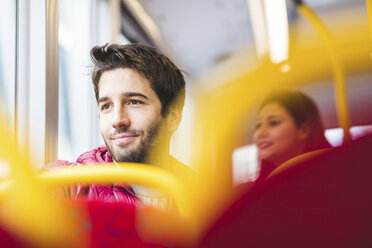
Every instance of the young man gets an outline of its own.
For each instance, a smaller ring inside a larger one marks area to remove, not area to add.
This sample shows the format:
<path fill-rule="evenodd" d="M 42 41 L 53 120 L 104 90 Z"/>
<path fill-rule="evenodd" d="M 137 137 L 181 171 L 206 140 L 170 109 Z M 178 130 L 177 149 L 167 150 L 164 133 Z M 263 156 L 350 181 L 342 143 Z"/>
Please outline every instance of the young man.
<path fill-rule="evenodd" d="M 85 153 L 76 160 L 80 164 L 115 162 L 132 162 L 145 163 L 166 169 L 181 177 L 190 175 L 190 169 L 168 154 L 171 135 L 177 128 L 181 120 L 185 96 L 185 82 L 180 69 L 172 63 L 169 59 L 152 48 L 139 44 L 119 45 L 113 44 L 94 47 L 91 51 L 91 56 L 94 66 L 92 77 L 96 98 L 99 110 L 101 132 L 106 145 Z M 134 202 L 138 198 L 146 204 L 165 208 L 169 207 L 169 199 L 160 192 L 137 185 L 130 185 L 114 184 L 113 186 L 91 185 L 79 185 L 68 188 L 68 194 L 73 198 L 86 198 L 90 200 L 94 200 Z M 72 164 L 66 161 L 57 161 L 46 166 L 46 168 Z"/>

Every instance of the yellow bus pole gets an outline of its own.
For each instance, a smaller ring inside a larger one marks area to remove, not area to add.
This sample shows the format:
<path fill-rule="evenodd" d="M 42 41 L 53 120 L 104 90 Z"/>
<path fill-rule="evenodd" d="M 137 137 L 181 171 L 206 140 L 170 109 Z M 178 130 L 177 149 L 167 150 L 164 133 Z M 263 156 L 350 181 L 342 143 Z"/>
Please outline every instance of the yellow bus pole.
<path fill-rule="evenodd" d="M 306 18 L 315 29 L 321 38 L 325 46 L 330 57 L 333 72 L 335 93 L 336 103 L 337 112 L 340 126 L 344 129 L 344 138 L 343 140 L 344 144 L 351 140 L 349 129 L 350 127 L 348 102 L 347 95 L 346 80 L 341 62 L 336 51 L 336 47 L 335 42 L 331 34 L 327 28 L 317 15 L 312 11 L 309 7 L 302 3 L 300 3 L 297 8 L 300 13 Z M 366 2 L 371 2 L 370 0 Z"/>

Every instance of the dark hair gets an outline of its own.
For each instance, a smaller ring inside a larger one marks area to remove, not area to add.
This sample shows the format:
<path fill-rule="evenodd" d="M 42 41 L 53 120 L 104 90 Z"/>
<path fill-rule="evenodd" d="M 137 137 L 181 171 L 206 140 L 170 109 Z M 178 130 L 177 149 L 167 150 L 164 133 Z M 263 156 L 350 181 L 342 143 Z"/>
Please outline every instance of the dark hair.
<path fill-rule="evenodd" d="M 94 65 L 94 69 L 92 75 L 92 79 L 94 87 L 96 99 L 98 102 L 99 92 L 99 82 L 100 78 L 104 72 L 119 68 L 129 68 L 135 71 L 145 78 L 150 82 L 151 87 L 155 92 L 159 98 L 162 106 L 162 115 L 165 116 L 168 112 L 170 106 L 172 105 L 176 107 L 183 108 L 185 96 L 185 81 L 181 70 L 169 59 L 164 55 L 160 53 L 154 48 L 138 43 L 123 45 L 113 44 L 107 44 L 103 46 L 96 46 L 91 49 L 90 55 Z"/>
<path fill-rule="evenodd" d="M 261 105 L 259 111 L 265 106 L 270 103 L 276 102 L 286 109 L 286 110 L 294 120 L 297 127 L 299 127 L 303 124 L 308 123 L 311 129 L 311 132 L 305 148 L 305 152 L 331 147 L 329 143 L 326 139 L 324 133 L 324 129 L 320 115 L 317 107 L 311 98 L 301 92 L 295 91 L 285 90 L 273 92 L 265 99 Z"/>

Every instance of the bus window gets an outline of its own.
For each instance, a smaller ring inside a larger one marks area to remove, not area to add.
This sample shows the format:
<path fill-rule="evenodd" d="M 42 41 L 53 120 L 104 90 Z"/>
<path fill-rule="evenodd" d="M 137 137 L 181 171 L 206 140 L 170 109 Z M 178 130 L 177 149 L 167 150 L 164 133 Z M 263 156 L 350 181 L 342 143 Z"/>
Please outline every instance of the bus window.
<path fill-rule="evenodd" d="M 11 122 L 10 126 L 14 126 L 14 118 L 15 76 L 16 50 L 16 44 L 15 40 L 16 36 L 16 2 L 11 0 L 6 0 L 1 3 L 2 7 L 0 9 L 0 114 L 4 114 L 7 120 Z"/>

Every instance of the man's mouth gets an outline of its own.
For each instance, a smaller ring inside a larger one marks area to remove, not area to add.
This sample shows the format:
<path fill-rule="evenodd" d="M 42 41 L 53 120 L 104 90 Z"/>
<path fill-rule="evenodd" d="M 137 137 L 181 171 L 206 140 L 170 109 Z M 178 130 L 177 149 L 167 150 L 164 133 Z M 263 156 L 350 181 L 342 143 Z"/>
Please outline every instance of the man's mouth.
<path fill-rule="evenodd" d="M 135 140 L 139 135 L 129 134 L 131 135 L 118 135 L 111 138 L 110 138 L 114 143 L 119 144 L 126 144 L 131 142 Z"/>

